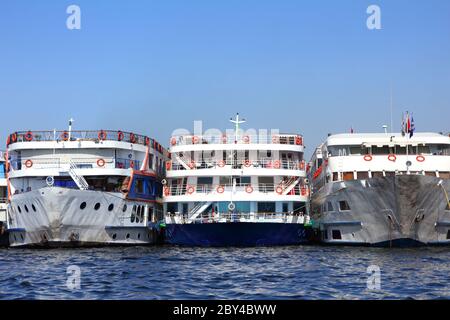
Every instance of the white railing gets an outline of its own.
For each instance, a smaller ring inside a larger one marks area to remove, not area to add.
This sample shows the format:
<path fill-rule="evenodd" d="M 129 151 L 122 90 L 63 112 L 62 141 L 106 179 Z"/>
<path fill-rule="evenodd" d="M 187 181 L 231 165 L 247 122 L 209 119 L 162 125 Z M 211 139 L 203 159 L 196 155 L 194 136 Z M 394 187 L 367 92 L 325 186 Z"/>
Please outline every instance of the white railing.
<path fill-rule="evenodd" d="M 202 161 L 187 161 L 176 156 L 176 161 L 183 161 L 182 165 L 173 161 L 168 163 L 167 169 L 176 171 L 179 170 L 209 169 L 232 168 L 236 169 L 253 168 L 271 169 L 292 170 L 299 170 L 304 171 L 306 167 L 305 161 L 277 160 L 269 160 L 265 159 L 257 160 L 240 159 L 236 160 L 218 160 L 206 159 Z"/>
<path fill-rule="evenodd" d="M 301 135 L 293 134 L 278 134 L 260 135 L 242 134 L 236 139 L 234 135 L 226 134 L 220 135 L 191 135 L 173 136 L 170 141 L 170 146 L 184 145 L 207 144 L 277 144 L 294 145 L 303 146 L 303 138 Z"/>
<path fill-rule="evenodd" d="M 136 160 L 124 159 L 109 157 L 102 158 L 100 157 L 95 157 L 73 158 L 68 158 L 68 159 L 77 165 L 78 169 L 107 168 L 127 169 L 132 167 L 136 168 L 140 167 L 141 162 Z M 67 156 L 65 157 L 43 158 L 30 157 L 30 158 L 15 159 L 10 161 L 11 171 L 15 171 L 29 169 L 64 169 L 68 163 Z"/>
<path fill-rule="evenodd" d="M 166 214 L 166 221 L 185 224 L 196 223 L 208 223 L 231 222 L 237 222 L 241 221 L 250 222 L 271 221 L 275 221 L 283 223 L 293 223 L 304 224 L 309 222 L 309 216 L 307 219 L 305 215 L 291 213 L 245 213 L 240 212 L 232 213 L 228 212 L 226 213 L 214 213 L 202 214 L 201 216 L 197 217 L 190 216 L 186 214 L 176 213 L 170 213 Z"/>

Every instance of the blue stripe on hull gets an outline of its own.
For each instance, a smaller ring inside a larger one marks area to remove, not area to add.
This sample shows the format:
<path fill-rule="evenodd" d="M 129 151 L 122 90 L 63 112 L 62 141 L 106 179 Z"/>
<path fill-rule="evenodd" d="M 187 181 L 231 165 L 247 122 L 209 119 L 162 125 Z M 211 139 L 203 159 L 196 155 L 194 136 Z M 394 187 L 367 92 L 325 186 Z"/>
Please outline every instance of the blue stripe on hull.
<path fill-rule="evenodd" d="M 195 224 L 167 224 L 166 229 L 166 242 L 173 245 L 195 246 L 222 247 L 229 246 L 262 246 L 293 245 L 307 242 L 307 233 L 305 227 L 300 224 L 268 223 L 253 223 L 237 222 L 235 223 L 217 223 Z"/>

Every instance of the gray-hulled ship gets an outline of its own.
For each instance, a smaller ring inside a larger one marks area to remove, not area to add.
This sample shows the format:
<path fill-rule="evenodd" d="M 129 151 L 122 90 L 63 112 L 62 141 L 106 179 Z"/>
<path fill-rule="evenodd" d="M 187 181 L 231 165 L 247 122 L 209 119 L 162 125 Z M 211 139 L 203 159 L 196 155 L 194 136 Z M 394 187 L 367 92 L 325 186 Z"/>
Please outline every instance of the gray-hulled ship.
<path fill-rule="evenodd" d="M 331 135 L 316 151 L 310 163 L 309 172 L 312 188 L 312 216 L 316 223 L 316 228 L 320 229 L 321 240 L 328 244 L 390 246 L 433 245 L 450 245 L 450 136 L 435 133 L 399 134 L 381 134 L 345 134 Z"/>

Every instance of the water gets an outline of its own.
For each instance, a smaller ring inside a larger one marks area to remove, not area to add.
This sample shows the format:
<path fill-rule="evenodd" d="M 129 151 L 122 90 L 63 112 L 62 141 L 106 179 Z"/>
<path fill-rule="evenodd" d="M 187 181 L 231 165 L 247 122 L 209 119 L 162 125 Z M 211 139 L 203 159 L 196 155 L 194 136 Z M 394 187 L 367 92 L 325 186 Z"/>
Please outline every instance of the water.
<path fill-rule="evenodd" d="M 0 249 L 0 299 L 435 299 L 450 298 L 450 248 L 393 249 L 305 246 L 269 248 L 184 248 L 166 246 L 156 247 L 69 249 L 37 250 Z M 378 265 L 381 269 L 381 291 L 367 290 L 367 268 L 371 265 Z M 81 271 L 81 290 L 72 290 L 67 287 L 67 267 L 77 265 Z"/>

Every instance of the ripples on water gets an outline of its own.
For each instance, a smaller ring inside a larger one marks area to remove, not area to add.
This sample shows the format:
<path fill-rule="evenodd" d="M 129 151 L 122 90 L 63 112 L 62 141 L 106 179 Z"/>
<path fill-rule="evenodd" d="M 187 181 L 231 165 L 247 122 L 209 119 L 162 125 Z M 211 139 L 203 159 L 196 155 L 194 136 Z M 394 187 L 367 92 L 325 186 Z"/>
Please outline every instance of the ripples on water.
<path fill-rule="evenodd" d="M 45 250 L 0 249 L 0 299 L 435 299 L 450 298 L 450 248 L 392 249 L 300 246 L 296 247 L 260 248 L 183 248 L 166 246 L 162 247 L 108 248 Z M 380 265 L 382 290 L 378 292 L 369 291 L 366 284 L 368 275 L 366 271 L 369 265 Z M 66 288 L 67 266 L 76 265 L 81 268 L 81 290 L 73 291 Z"/>

